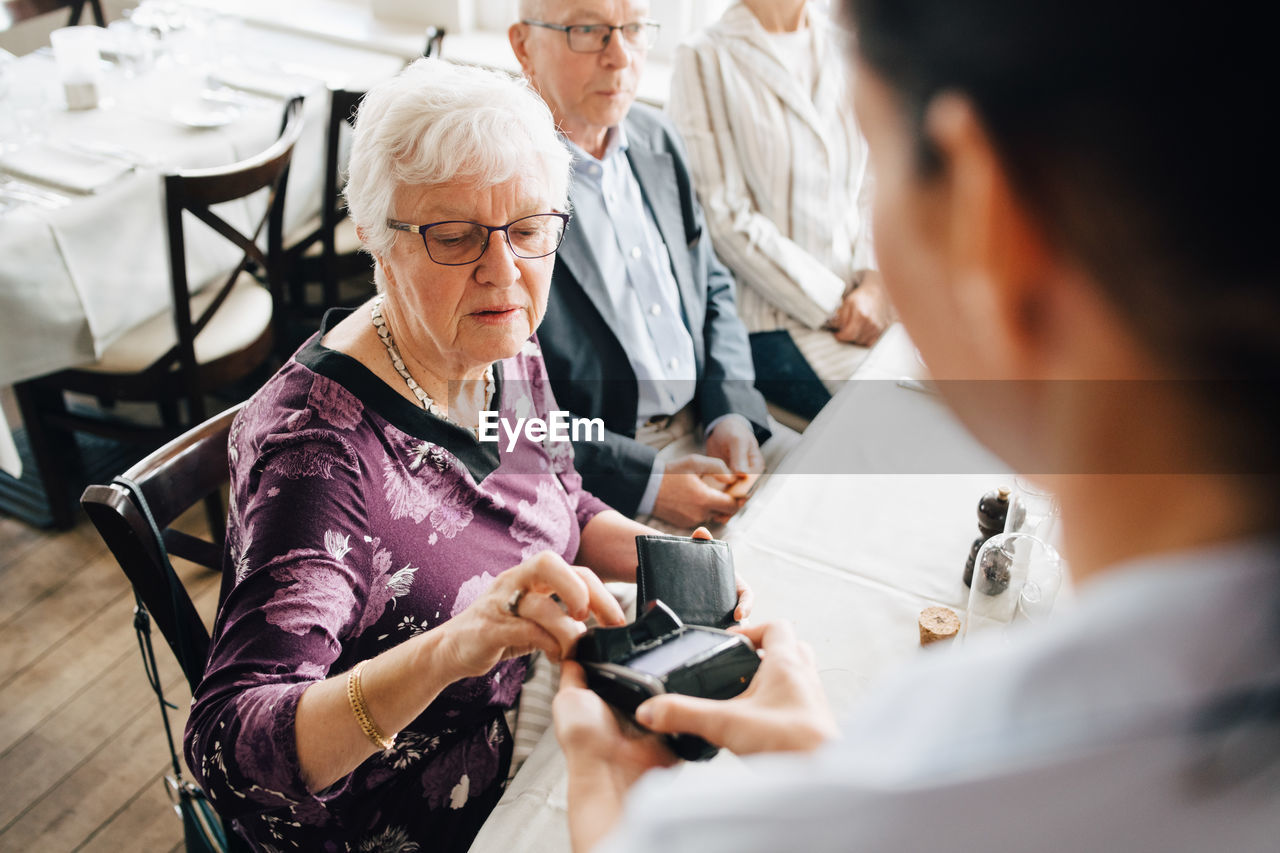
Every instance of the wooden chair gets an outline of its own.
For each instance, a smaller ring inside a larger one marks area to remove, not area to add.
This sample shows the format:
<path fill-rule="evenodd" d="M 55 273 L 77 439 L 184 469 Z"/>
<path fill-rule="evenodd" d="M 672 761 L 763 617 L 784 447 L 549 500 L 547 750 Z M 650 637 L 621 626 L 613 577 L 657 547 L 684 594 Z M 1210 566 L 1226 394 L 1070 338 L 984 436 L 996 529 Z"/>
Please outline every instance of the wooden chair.
<path fill-rule="evenodd" d="M 319 317 L 327 309 L 339 304 L 338 284 L 341 279 L 371 268 L 371 261 L 359 257 L 360 242 L 347 221 L 348 213 L 341 191 L 341 182 L 345 169 L 341 159 L 342 126 L 354 126 L 356 109 L 365 92 L 338 88 L 330 90 L 330 107 L 326 128 L 326 144 L 320 217 L 304 225 L 290 238 L 282 256 L 289 283 L 289 313 L 294 319 Z M 318 305 L 307 301 L 305 290 L 307 282 L 321 282 L 321 299 Z M 281 341 L 291 348 L 292 341 Z"/>
<path fill-rule="evenodd" d="M 179 661 L 193 691 L 202 679 L 211 636 L 186 590 L 172 588 L 169 581 L 170 567 L 143 512 L 127 487 L 116 483 L 88 486 L 79 501 Z M 206 540 L 172 528 L 172 524 L 185 512 L 211 494 L 218 494 L 229 478 L 227 452 L 231 422 L 245 404 L 241 403 L 211 418 L 148 455 L 121 475 L 139 486 L 161 532 L 166 552 L 211 569 L 220 570 L 222 562 L 221 526 Z"/>
<path fill-rule="evenodd" d="M 425 33 L 426 39 L 423 52 L 423 57 L 440 57 L 446 31 L 443 27 L 427 26 Z"/>
<path fill-rule="evenodd" d="M 217 494 L 229 478 L 227 451 L 231 424 L 243 403 L 210 419 L 167 444 L 128 469 L 121 477 L 135 485 L 143 498 L 140 502 L 128 486 L 118 483 L 88 486 L 80 502 L 132 585 L 140 605 L 135 616 L 149 679 L 154 679 L 158 698 L 164 702 L 150 649 L 150 624 L 157 625 L 178 662 L 193 692 L 202 679 L 210 645 L 210 633 L 166 554 L 176 555 L 217 571 L 222 563 L 222 547 L 216 536 L 209 541 L 172 528 L 172 524 L 187 510 L 211 494 Z M 225 823 L 221 830 L 229 851 L 247 851 L 247 846 Z M 176 790 L 191 784 L 184 781 L 176 751 L 171 754 L 175 774 L 166 781 Z M 166 710 L 160 704 L 172 752 L 174 745 Z M 230 579 L 224 574 L 219 599 L 225 598 Z"/>
<path fill-rule="evenodd" d="M 295 99 L 287 106 L 284 127 L 278 139 L 263 153 L 228 166 L 177 172 L 165 178 L 166 216 L 172 285 L 172 307 L 128 332 L 95 363 L 15 384 L 15 393 L 55 527 L 68 527 L 72 520 L 68 481 L 69 467 L 78 463 L 74 432 L 81 431 L 156 446 L 206 418 L 205 394 L 245 379 L 264 366 L 270 356 L 277 318 L 273 309 L 282 291 L 278 260 L 285 185 L 292 151 L 302 129 L 301 99 Z M 193 293 L 187 277 L 184 217 L 191 214 L 241 250 L 241 260 L 225 279 Z M 158 405 L 162 425 L 146 425 L 111 414 L 108 407 L 95 411 L 71 410 L 64 397 L 68 391 L 97 397 L 101 401 L 143 401 Z M 243 233 L 210 209 L 214 206 L 249 196 L 266 189 L 268 203 L 260 221 Z M 221 523 L 221 507 L 214 498 L 209 505 L 211 522 Z M 267 231 L 267 254 L 257 244 L 264 226 Z M 269 282 L 266 288 L 248 271 L 253 267 Z"/>
<path fill-rule="evenodd" d="M 315 319 L 330 308 L 340 304 L 339 284 L 341 280 L 371 269 L 372 262 L 359 254 L 360 242 L 348 220 L 348 213 L 341 193 L 346 164 L 341 162 L 343 125 L 354 126 L 357 107 L 365 92 L 339 88 L 330 90 L 330 107 L 327 123 L 321 211 L 320 217 L 305 224 L 286 237 L 287 247 L 281 255 L 289 283 L 289 314 L 296 319 Z M 446 30 L 435 26 L 427 28 L 423 57 L 439 57 Z M 321 286 L 320 304 L 311 303 L 306 296 L 306 283 L 319 281 Z M 280 341 L 290 352 L 294 341 Z"/>
<path fill-rule="evenodd" d="M 99 0 L 3 0 L 0 4 L 0 32 L 29 19 L 64 8 L 71 9 L 67 26 L 74 26 L 79 24 L 84 8 L 88 4 L 95 24 L 100 27 L 105 27 L 105 17 Z"/>

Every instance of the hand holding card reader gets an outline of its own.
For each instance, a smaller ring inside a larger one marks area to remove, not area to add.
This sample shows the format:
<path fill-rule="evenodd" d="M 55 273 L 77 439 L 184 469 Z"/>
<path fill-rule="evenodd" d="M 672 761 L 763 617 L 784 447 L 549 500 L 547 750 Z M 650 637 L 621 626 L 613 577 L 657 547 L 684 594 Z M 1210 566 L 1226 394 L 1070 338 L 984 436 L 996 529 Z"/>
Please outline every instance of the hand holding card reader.
<path fill-rule="evenodd" d="M 587 685 L 610 705 L 632 716 L 639 705 L 652 696 L 673 693 L 712 699 L 730 699 L 746 689 L 760 663 L 751 641 L 741 635 L 713 628 L 684 624 L 661 600 L 654 600 L 633 624 L 621 627 L 588 629 L 578 640 L 576 658 L 585 670 Z M 675 754 L 687 760 L 704 760 L 714 756 L 719 749 L 697 735 L 667 735 L 668 744 Z"/>

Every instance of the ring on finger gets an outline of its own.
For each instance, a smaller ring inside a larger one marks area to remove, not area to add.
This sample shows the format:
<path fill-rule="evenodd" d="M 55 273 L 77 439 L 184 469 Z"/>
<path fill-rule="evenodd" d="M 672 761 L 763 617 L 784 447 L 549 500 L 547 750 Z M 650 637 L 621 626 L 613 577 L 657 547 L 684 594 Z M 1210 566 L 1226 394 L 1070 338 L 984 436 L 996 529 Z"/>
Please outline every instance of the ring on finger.
<path fill-rule="evenodd" d="M 519 588 L 513 592 L 507 603 L 507 609 L 510 614 L 518 618 L 521 616 L 518 611 L 521 601 L 528 591 L 526 588 Z"/>

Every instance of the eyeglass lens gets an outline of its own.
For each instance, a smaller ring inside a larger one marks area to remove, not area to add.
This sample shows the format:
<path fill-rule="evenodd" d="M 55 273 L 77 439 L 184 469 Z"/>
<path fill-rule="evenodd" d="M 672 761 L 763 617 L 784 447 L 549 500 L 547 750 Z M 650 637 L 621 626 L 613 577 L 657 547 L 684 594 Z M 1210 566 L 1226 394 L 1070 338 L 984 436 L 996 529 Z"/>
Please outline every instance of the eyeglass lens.
<path fill-rule="evenodd" d="M 500 228 L 490 228 L 479 223 L 459 221 L 436 224 L 421 233 L 429 255 L 437 263 L 459 265 L 471 263 L 480 259 L 486 249 L 492 231 L 503 231 L 514 255 L 526 259 L 544 257 L 557 249 L 564 231 L 564 221 L 560 216 L 552 214 L 539 214 L 520 219 Z"/>
<path fill-rule="evenodd" d="M 591 53 L 605 50 L 615 30 L 620 34 L 626 46 L 633 50 L 647 50 L 653 46 L 657 32 L 657 24 L 653 22 L 635 22 L 618 26 L 600 25 L 586 25 L 570 26 L 567 31 L 570 49 L 576 52 Z"/>

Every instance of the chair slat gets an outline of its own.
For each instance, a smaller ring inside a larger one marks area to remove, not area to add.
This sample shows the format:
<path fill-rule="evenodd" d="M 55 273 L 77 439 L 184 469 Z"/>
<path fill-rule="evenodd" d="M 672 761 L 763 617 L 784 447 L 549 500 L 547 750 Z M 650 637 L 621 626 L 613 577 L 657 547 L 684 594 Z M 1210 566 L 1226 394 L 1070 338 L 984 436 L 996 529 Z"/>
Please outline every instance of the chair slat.
<path fill-rule="evenodd" d="M 171 588 L 159 541 L 130 493 L 115 483 L 88 486 L 80 502 L 181 664 L 193 691 L 203 676 L 210 640 L 209 632 L 185 589 L 176 594 Z M 170 527 L 183 513 L 220 488 L 229 478 L 227 453 L 231 424 L 243 404 L 221 413 L 169 443 L 131 467 L 124 476 L 139 486 L 171 553 L 215 569 L 222 565 L 221 531 L 210 541 Z M 190 660 L 184 660 L 180 650 L 184 647 L 192 652 Z"/>

